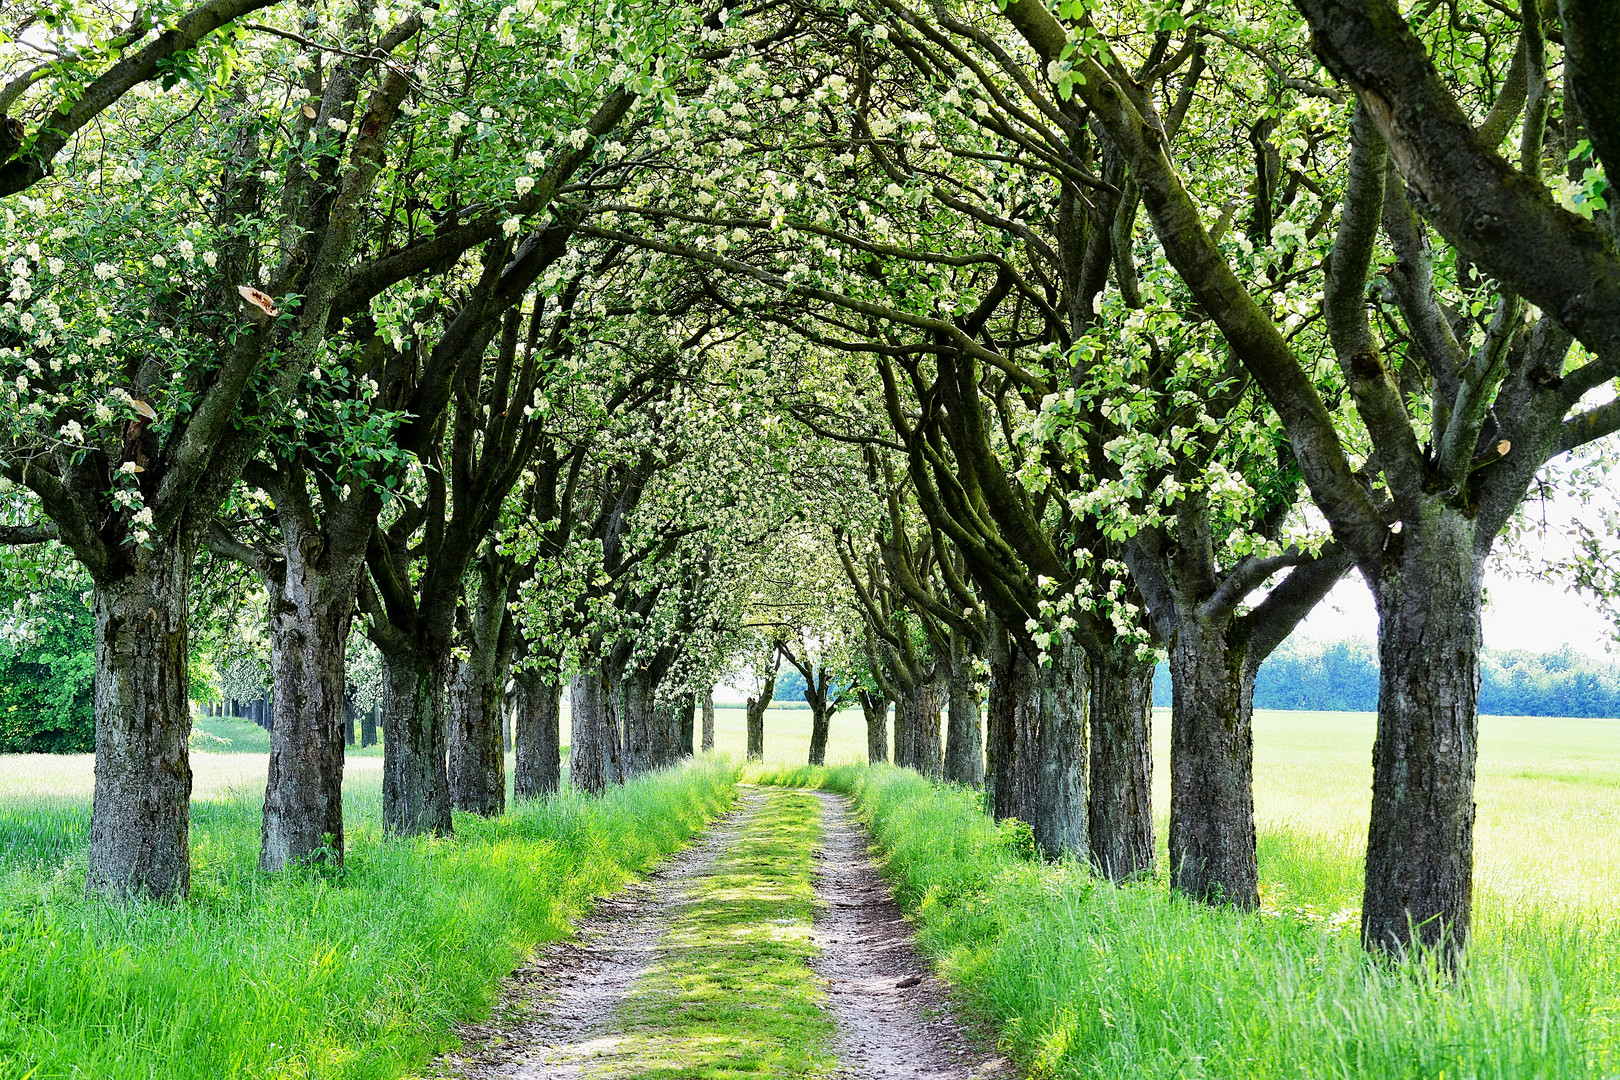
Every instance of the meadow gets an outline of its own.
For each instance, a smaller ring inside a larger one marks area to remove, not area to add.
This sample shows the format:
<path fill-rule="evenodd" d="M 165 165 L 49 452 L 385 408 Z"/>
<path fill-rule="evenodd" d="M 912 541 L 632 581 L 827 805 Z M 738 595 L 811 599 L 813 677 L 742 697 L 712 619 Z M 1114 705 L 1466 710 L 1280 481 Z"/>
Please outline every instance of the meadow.
<path fill-rule="evenodd" d="M 348 860 L 342 871 L 308 869 L 269 879 L 256 870 L 264 760 L 261 755 L 201 753 L 194 760 L 198 780 L 192 820 L 192 890 L 185 904 L 118 907 L 84 899 L 89 758 L 0 758 L 0 1079 L 52 1078 L 397 1077 L 417 1069 L 435 1052 L 454 1045 L 453 1024 L 488 1011 L 501 980 L 537 943 L 565 936 L 592 897 L 614 890 L 684 843 L 732 801 L 736 770 L 718 760 L 639 779 L 597 801 L 573 796 L 527 805 L 495 821 L 457 814 L 454 840 L 380 841 L 380 758 L 363 758 L 347 771 Z"/>
<path fill-rule="evenodd" d="M 1266 712 L 1256 715 L 1256 798 L 1264 910 L 1242 917 L 1178 901 L 1159 879 L 1122 889 L 1098 886 L 1079 868 L 1030 863 L 1016 834 L 985 819 L 974 794 L 937 788 L 895 769 L 806 771 L 808 711 L 775 708 L 767 715 L 765 778 L 851 789 L 883 848 L 887 874 L 918 921 L 923 943 L 1033 1075 L 1059 1077 L 1616 1077 L 1620 1060 L 1620 721 L 1484 717 L 1480 727 L 1475 938 L 1466 975 L 1455 983 L 1431 974 L 1387 971 L 1365 957 L 1355 939 L 1374 722 L 1371 714 Z M 486 1009 L 499 979 L 533 943 L 560 935 L 590 896 L 617 886 L 684 841 L 730 799 L 734 772 L 718 764 L 642 780 L 596 804 L 568 798 L 489 821 L 458 815 L 456 840 L 380 843 L 380 750 L 357 751 L 345 772 L 350 863 L 342 875 L 296 874 L 272 883 L 255 872 L 266 734 L 245 722 L 208 719 L 194 755 L 193 899 L 177 908 L 108 909 L 81 898 L 93 763 L 89 756 L 0 757 L 0 1077 L 113 1076 L 399 1076 L 448 1043 L 452 1023 Z M 864 720 L 846 711 L 833 720 L 829 762 L 853 765 L 865 756 Z M 740 761 L 745 733 L 741 709 L 717 709 L 717 750 Z M 1167 803 L 1167 715 L 1157 714 L 1156 799 L 1162 820 Z"/>
<path fill-rule="evenodd" d="M 1256 917 L 1215 910 L 1170 895 L 1163 870 L 1163 817 L 1167 802 L 1167 715 L 1156 714 L 1156 802 L 1160 815 L 1161 864 L 1157 878 L 1121 888 L 1100 885 L 1079 866 L 1031 862 L 1026 837 L 985 818 L 975 794 L 931 786 L 900 770 L 788 768 L 762 773 L 761 781 L 850 791 L 882 850 L 885 870 L 939 968 L 962 987 L 973 1009 L 1033 1077 L 1259 1080 L 1281 1077 L 1428 1080 L 1611 1078 L 1620 1075 L 1620 853 L 1620 721 L 1485 717 L 1481 722 L 1474 936 L 1465 969 L 1455 978 L 1422 963 L 1401 970 L 1370 960 L 1360 947 L 1357 926 L 1374 720 L 1371 714 L 1268 712 L 1256 716 L 1255 790 L 1263 907 Z"/>

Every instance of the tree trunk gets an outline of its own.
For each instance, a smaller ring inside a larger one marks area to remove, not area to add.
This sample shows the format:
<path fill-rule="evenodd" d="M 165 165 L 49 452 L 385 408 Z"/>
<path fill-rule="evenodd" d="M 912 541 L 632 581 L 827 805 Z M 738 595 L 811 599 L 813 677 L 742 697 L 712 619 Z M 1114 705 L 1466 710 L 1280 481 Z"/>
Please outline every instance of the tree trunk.
<path fill-rule="evenodd" d="M 515 719 L 514 799 L 518 801 L 538 798 L 556 793 L 560 785 L 560 704 L 561 688 L 557 683 L 547 681 L 536 671 L 519 671 L 515 675 L 517 705 Z"/>
<path fill-rule="evenodd" d="M 764 739 L 764 713 L 769 703 L 762 703 L 751 697 L 746 702 L 746 757 L 750 760 L 762 760 Z"/>
<path fill-rule="evenodd" d="M 1405 521 L 1405 531 L 1393 540 L 1374 591 L 1379 613 L 1380 692 L 1362 926 L 1365 946 L 1400 955 L 1414 943 L 1443 950 L 1453 963 L 1466 945 L 1471 920 L 1474 796 L 1477 743 L 1482 562 L 1476 555 L 1473 523 L 1452 509 L 1430 507 L 1423 521 Z"/>
<path fill-rule="evenodd" d="M 666 761 L 665 719 L 655 707 L 654 691 L 646 670 L 632 661 L 617 684 L 612 687 L 613 703 L 621 718 L 624 743 L 625 776 L 632 776 L 661 767 Z"/>
<path fill-rule="evenodd" d="M 858 691 L 866 723 L 869 765 L 886 763 L 888 759 L 888 740 L 887 736 L 888 714 L 888 699 L 882 692 Z"/>
<path fill-rule="evenodd" d="M 679 710 L 680 747 L 682 757 L 692 757 L 695 751 L 695 697 L 690 693 L 683 694 Z"/>
<path fill-rule="evenodd" d="M 361 727 L 361 745 L 363 749 L 377 744 L 377 730 L 379 715 L 378 707 L 374 705 L 362 716 Z"/>
<path fill-rule="evenodd" d="M 826 750 L 829 734 L 829 713 L 824 699 L 809 701 L 811 711 L 812 727 L 808 759 L 808 763 L 813 766 L 825 765 Z"/>
<path fill-rule="evenodd" d="M 1068 853 L 1082 859 L 1088 856 L 1088 810 L 1086 794 L 1086 661 L 1083 651 L 1071 641 L 1056 641 L 1054 654 L 1044 668 L 1010 644 L 992 652 L 990 709 L 992 803 L 996 819 L 1015 818 L 1030 823 L 1036 844 L 1049 858 Z"/>
<path fill-rule="evenodd" d="M 349 631 L 359 568 L 358 560 L 345 581 L 303 554 L 304 546 L 295 534 L 283 545 L 286 557 L 274 573 L 261 574 L 269 595 L 272 674 L 276 690 L 271 699 L 270 752 L 261 834 L 260 869 L 272 873 L 312 857 L 342 865 L 344 845 L 342 794 L 346 708 L 345 646 Z"/>
<path fill-rule="evenodd" d="M 909 703 L 914 692 L 901 684 L 895 697 L 893 712 L 893 764 L 900 768 L 912 768 L 914 759 L 915 741 L 911 734 L 911 724 L 914 717 L 915 707 Z"/>
<path fill-rule="evenodd" d="M 919 680 L 910 693 L 904 696 L 898 706 L 896 724 L 897 764 L 901 764 L 899 758 L 901 746 L 905 746 L 906 758 L 905 765 L 932 779 L 941 779 L 943 767 L 940 712 L 948 695 L 948 675 L 940 666 L 926 680 Z M 901 732 L 900 712 L 905 713 L 903 738 Z"/>
<path fill-rule="evenodd" d="M 570 744 L 570 781 L 573 786 L 591 794 L 601 795 L 610 783 L 621 782 L 623 777 L 620 765 L 621 750 L 616 722 L 599 666 L 586 663 L 572 681 L 570 688 L 572 725 Z"/>
<path fill-rule="evenodd" d="M 95 593 L 95 779 L 87 885 L 89 895 L 116 898 L 137 896 L 169 901 L 187 896 L 189 886 L 189 802 L 192 778 L 189 762 L 188 588 L 193 554 L 192 544 L 184 538 L 136 554 L 137 563 L 123 578 L 98 584 Z"/>
<path fill-rule="evenodd" d="M 396 837 L 426 834 L 450 835 L 452 831 L 451 805 L 446 764 L 446 739 L 444 719 L 445 694 L 451 662 L 447 656 L 435 664 L 421 648 L 409 646 L 383 657 L 384 695 L 382 710 L 384 742 L 383 817 L 385 832 Z"/>
<path fill-rule="evenodd" d="M 1256 847 L 1252 790 L 1252 675 L 1248 672 L 1246 640 L 1229 641 L 1229 620 L 1208 622 L 1187 616 L 1176 627 L 1170 658 L 1173 693 L 1169 851 L 1172 887 L 1196 899 L 1251 909 L 1258 906 Z"/>
<path fill-rule="evenodd" d="M 344 721 L 344 742 L 345 748 L 356 746 L 356 709 L 351 695 L 346 692 L 343 705 Z"/>
<path fill-rule="evenodd" d="M 500 716 L 501 694 L 493 662 L 481 654 L 483 647 L 480 643 L 468 659 L 455 661 L 446 701 L 446 721 L 448 752 L 448 773 L 453 808 L 488 817 L 499 816 L 505 810 L 505 778 Z"/>
<path fill-rule="evenodd" d="M 944 768 L 944 778 L 950 782 L 978 787 L 984 782 L 984 755 L 981 725 L 979 695 L 974 681 L 973 660 L 965 635 L 957 632 L 952 634 L 947 710 L 947 729 Z"/>
<path fill-rule="evenodd" d="M 702 749 L 705 753 L 713 751 L 715 742 L 715 709 L 711 690 L 703 695 L 702 712 Z"/>
<path fill-rule="evenodd" d="M 1088 832 L 1091 861 L 1101 875 L 1118 882 L 1153 870 L 1155 850 L 1151 779 L 1152 775 L 1151 717 L 1154 659 L 1139 659 L 1127 644 L 1123 655 L 1106 653 L 1093 659 L 1090 712 L 1091 721 Z"/>

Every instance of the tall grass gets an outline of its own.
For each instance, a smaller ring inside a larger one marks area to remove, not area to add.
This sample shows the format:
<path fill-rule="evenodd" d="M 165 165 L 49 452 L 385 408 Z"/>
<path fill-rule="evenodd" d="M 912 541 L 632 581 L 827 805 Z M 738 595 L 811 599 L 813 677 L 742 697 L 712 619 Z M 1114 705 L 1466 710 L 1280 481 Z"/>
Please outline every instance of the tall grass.
<path fill-rule="evenodd" d="M 84 899 L 84 808 L 64 796 L 7 803 L 0 857 L 0 1078 L 396 1077 L 450 1043 L 452 1024 L 488 1010 L 502 977 L 537 943 L 562 936 L 591 897 L 617 887 L 681 844 L 732 801 L 736 774 L 730 766 L 710 760 L 673 773 L 643 777 L 597 801 L 566 794 L 490 821 L 457 815 L 455 839 L 381 842 L 375 826 L 376 778 L 367 774 L 349 801 L 353 830 L 347 867 L 339 876 L 307 871 L 271 878 L 257 872 L 259 799 L 246 794 L 193 806 L 193 895 L 183 904 L 115 906 Z"/>
<path fill-rule="evenodd" d="M 935 786 L 909 772 L 879 768 L 768 773 L 762 781 L 817 785 L 850 791 L 882 850 L 885 872 L 943 973 L 961 986 L 971 1006 L 1001 1031 L 1006 1048 L 1036 1077 L 1229 1078 L 1464 1079 L 1500 1078 L 1608 1078 L 1620 1071 L 1620 929 L 1610 916 L 1571 907 L 1537 909 L 1483 896 L 1466 970 L 1454 980 L 1422 965 L 1390 967 L 1366 957 L 1358 945 L 1355 907 L 1346 905 L 1346 889 L 1359 888 L 1359 848 L 1283 831 L 1260 836 L 1266 880 L 1293 886 L 1258 916 L 1216 910 L 1173 896 L 1162 879 L 1120 888 L 1098 882 L 1079 864 L 1031 862 L 1017 830 L 998 828 L 980 809 L 977 794 Z"/>

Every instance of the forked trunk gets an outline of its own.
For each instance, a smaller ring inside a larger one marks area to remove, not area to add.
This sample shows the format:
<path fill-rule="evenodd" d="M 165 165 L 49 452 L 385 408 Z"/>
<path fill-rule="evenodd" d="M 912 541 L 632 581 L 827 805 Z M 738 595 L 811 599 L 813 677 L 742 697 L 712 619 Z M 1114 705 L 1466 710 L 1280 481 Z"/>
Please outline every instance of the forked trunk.
<path fill-rule="evenodd" d="M 1256 846 L 1252 786 L 1252 674 L 1247 663 L 1247 642 L 1230 630 L 1230 620 L 1205 621 L 1189 616 L 1178 624 L 1170 650 L 1173 703 L 1171 742 L 1171 798 L 1168 849 L 1172 886 L 1194 899 L 1252 909 L 1258 906 Z"/>
<path fill-rule="evenodd" d="M 1151 720 L 1154 659 L 1139 659 L 1131 646 L 1122 646 L 1119 653 L 1110 652 L 1094 658 L 1090 707 L 1089 844 L 1093 866 L 1104 876 L 1117 882 L 1152 871 L 1155 855 L 1151 778 L 1152 774 Z"/>
<path fill-rule="evenodd" d="M 501 693 L 494 665 L 475 648 L 472 657 L 455 661 L 446 703 L 446 720 L 448 751 L 448 769 L 452 805 L 456 809 L 489 817 L 498 816 L 505 811 L 505 764 L 500 718 Z"/>
<path fill-rule="evenodd" d="M 382 711 L 384 737 L 383 820 L 386 833 L 396 836 L 452 834 L 451 804 L 446 766 L 445 689 L 450 674 L 448 657 L 436 664 L 425 649 L 409 646 L 383 656 L 384 696 Z"/>
<path fill-rule="evenodd" d="M 715 710 L 712 692 L 708 692 L 703 696 L 702 713 L 702 749 L 705 753 L 713 751 L 715 740 Z"/>
<path fill-rule="evenodd" d="M 1047 665 L 1040 666 L 1014 645 L 993 655 L 990 706 L 993 769 L 991 792 L 996 819 L 1016 818 L 1030 824 L 1037 846 L 1050 858 L 1067 853 L 1082 859 L 1088 856 L 1088 810 L 1086 792 L 1087 735 L 1086 712 L 1087 663 L 1083 651 L 1071 641 L 1056 641 Z"/>
<path fill-rule="evenodd" d="M 184 538 L 136 553 L 138 562 L 122 579 L 98 584 L 95 593 L 95 780 L 87 886 L 89 895 L 113 898 L 140 897 L 172 901 L 186 896 L 189 888 L 189 802 L 192 778 L 189 761 L 188 587 L 194 548 Z"/>
<path fill-rule="evenodd" d="M 539 798 L 556 793 L 560 785 L 560 708 L 561 686 L 545 679 L 537 672 L 524 670 L 516 673 L 514 679 L 516 685 L 514 795 L 516 801 Z"/>
<path fill-rule="evenodd" d="M 979 693 L 974 679 L 973 658 L 964 634 L 952 633 L 952 649 L 948 690 L 947 727 L 944 766 L 944 776 L 947 781 L 978 787 L 984 782 L 984 754 Z"/>
<path fill-rule="evenodd" d="M 341 578 L 304 557 L 295 536 L 284 545 L 286 557 L 275 573 L 262 575 L 269 593 L 271 662 L 275 687 L 267 782 L 262 817 L 260 869 L 272 873 L 312 858 L 342 865 L 344 849 L 343 782 L 347 723 L 345 653 L 359 569 L 359 561 Z"/>
<path fill-rule="evenodd" d="M 1471 920 L 1474 793 L 1477 747 L 1482 563 L 1476 555 L 1473 523 L 1454 510 L 1431 507 L 1423 522 L 1409 522 L 1392 543 L 1374 591 L 1379 613 L 1380 693 L 1362 921 L 1363 942 L 1369 948 L 1400 955 L 1415 944 L 1440 950 L 1453 962 L 1466 945 Z"/>
<path fill-rule="evenodd" d="M 887 736 L 888 716 L 888 700 L 884 694 L 862 690 L 858 692 L 866 723 L 866 728 L 869 764 L 882 764 L 888 761 L 888 740 Z"/>
<path fill-rule="evenodd" d="M 591 794 L 603 794 L 609 784 L 622 782 L 621 751 L 616 721 L 610 705 L 607 689 L 598 666 L 586 663 L 571 682 L 570 692 L 572 724 L 570 742 L 570 781 L 573 786 Z"/>

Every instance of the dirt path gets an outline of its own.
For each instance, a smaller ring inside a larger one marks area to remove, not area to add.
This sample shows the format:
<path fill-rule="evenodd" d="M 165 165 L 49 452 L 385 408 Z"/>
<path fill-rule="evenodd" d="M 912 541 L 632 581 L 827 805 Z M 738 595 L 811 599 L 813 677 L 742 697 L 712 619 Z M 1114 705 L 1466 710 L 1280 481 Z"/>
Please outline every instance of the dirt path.
<path fill-rule="evenodd" d="M 933 974 L 914 946 L 911 930 L 868 856 L 869 837 L 864 827 L 849 815 L 843 797 L 821 792 L 824 856 L 816 881 L 817 898 L 823 907 L 813 935 L 822 952 L 812 965 L 826 980 L 828 999 L 837 1016 L 837 1052 L 846 1080 L 963 1080 L 1014 1075 L 1004 1061 L 986 1054 L 953 1018 L 946 985 Z"/>
<path fill-rule="evenodd" d="M 736 810 L 719 820 L 697 844 L 678 854 L 645 880 L 599 902 L 573 941 L 547 945 L 507 980 L 500 1002 L 487 1022 L 462 1028 L 463 1051 L 439 1058 L 433 1075 L 478 1080 L 568 1080 L 620 1074 L 639 1039 L 625 1040 L 621 1026 L 627 1003 L 669 946 L 672 923 L 691 906 L 709 876 L 726 871 L 719 865 L 770 796 L 763 792 L 743 795 Z M 820 792 L 822 846 L 814 876 L 817 916 L 809 938 L 821 952 L 809 964 L 826 988 L 825 1008 L 833 1015 L 838 1080 L 985 1080 L 1013 1076 L 1013 1070 L 975 1044 L 953 1018 L 945 985 L 933 975 L 913 944 L 911 931 L 868 857 L 868 833 L 847 811 L 844 798 Z"/>
<path fill-rule="evenodd" d="M 463 1052 L 439 1059 L 438 1075 L 476 1080 L 570 1080 L 589 1076 L 591 1060 L 611 1052 L 618 1042 L 617 1009 L 654 960 L 673 909 L 685 900 L 687 883 L 706 873 L 765 799 L 764 795 L 744 795 L 736 809 L 716 822 L 697 844 L 678 853 L 645 880 L 599 901 L 573 940 L 546 945 L 506 981 L 501 1000 L 487 1022 L 462 1028 Z"/>

